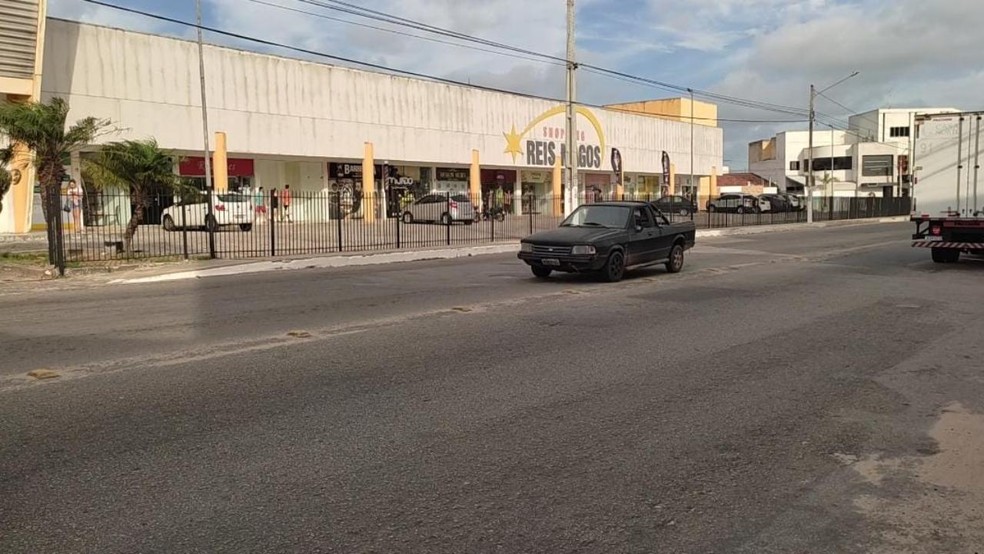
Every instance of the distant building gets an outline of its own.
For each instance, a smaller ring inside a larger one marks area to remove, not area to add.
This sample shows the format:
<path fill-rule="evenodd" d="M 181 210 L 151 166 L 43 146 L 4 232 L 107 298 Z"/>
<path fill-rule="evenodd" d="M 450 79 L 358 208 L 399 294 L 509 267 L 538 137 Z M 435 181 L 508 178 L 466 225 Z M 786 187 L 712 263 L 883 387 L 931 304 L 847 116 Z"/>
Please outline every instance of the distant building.
<path fill-rule="evenodd" d="M 833 196 L 876 196 L 880 197 L 909 196 L 911 188 L 909 163 L 916 114 L 958 112 L 956 108 L 924 108 L 892 109 L 882 108 L 851 116 L 848 121 L 849 130 L 841 130 L 818 124 L 813 133 L 813 168 L 816 181 L 815 194 Z M 780 190 L 804 194 L 809 168 L 809 131 L 783 131 L 772 138 L 751 142 L 748 148 L 749 171 L 778 185 Z"/>
<path fill-rule="evenodd" d="M 747 172 L 740 173 L 727 173 L 717 178 L 717 189 L 720 194 L 733 193 L 743 193 L 756 195 L 778 191 L 778 187 L 773 183 L 759 175 Z"/>
<path fill-rule="evenodd" d="M 559 213 L 563 196 L 558 170 L 566 156 L 565 105 L 561 102 L 330 65 L 212 45 L 204 45 L 210 131 L 221 134 L 227 164 L 211 164 L 215 190 L 270 190 L 291 184 L 291 190 L 311 195 L 331 191 L 373 196 L 383 204 L 392 178 L 402 187 L 420 191 L 470 192 L 485 198 L 492 188 L 503 189 L 507 197 L 529 199 L 510 203 L 516 212 Z M 82 182 L 80 158 L 106 141 L 155 137 L 160 145 L 175 154 L 174 172 L 205 187 L 197 45 L 191 41 L 45 17 L 43 0 L 15 0 L 25 6 L 15 19 L 0 18 L 0 36 L 15 46 L 0 46 L 0 96 L 14 100 L 66 99 L 71 106 L 70 123 L 87 116 L 110 119 L 120 130 L 70 157 L 69 175 Z M 723 130 L 717 127 L 717 107 L 710 104 L 680 98 L 596 108 L 577 106 L 577 152 L 579 194 L 658 197 L 663 194 L 709 193 L 723 162 Z M 0 215 L 0 232 L 24 232 L 43 225 L 35 176 L 26 153 L 18 160 L 25 169 L 6 197 L 4 210 Z M 132 209 L 129 200 L 117 198 L 114 205 L 100 205 L 99 213 L 127 219 Z M 316 205 L 308 210 L 300 194 L 291 211 L 298 222 L 317 215 Z M 171 199 L 164 199 L 145 215 L 145 223 L 156 224 Z M 381 209 L 377 206 L 362 210 L 367 217 Z M 95 190 L 89 201 L 99 200 Z"/>

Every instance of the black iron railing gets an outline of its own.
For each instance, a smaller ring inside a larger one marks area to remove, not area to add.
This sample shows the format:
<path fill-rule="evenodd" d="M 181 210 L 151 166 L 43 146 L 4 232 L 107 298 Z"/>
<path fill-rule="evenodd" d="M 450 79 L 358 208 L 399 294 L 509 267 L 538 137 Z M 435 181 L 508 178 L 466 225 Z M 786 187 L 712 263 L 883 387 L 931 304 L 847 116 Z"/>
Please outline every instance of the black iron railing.
<path fill-rule="evenodd" d="M 279 191 L 261 195 L 217 192 L 182 202 L 169 194 L 149 195 L 138 220 L 134 218 L 138 211 L 129 194 L 121 191 L 103 191 L 82 199 L 61 197 L 59 226 L 54 248 L 61 244 L 63 262 L 87 262 L 120 259 L 189 259 L 213 257 L 209 242 L 214 240 L 214 258 L 249 258 L 460 246 L 515 241 L 531 233 L 556 227 L 562 220 L 563 201 L 559 197 L 526 195 L 518 202 L 507 196 L 474 196 L 462 193 L 434 193 L 417 198 L 367 194 L 358 196 L 329 192 L 291 191 L 289 198 Z M 663 211 L 671 221 L 693 220 L 699 229 L 799 223 L 807 220 L 805 206 L 778 206 L 774 209 L 726 207 L 694 210 L 694 205 L 662 201 Z M 888 217 L 910 214 L 911 198 L 814 198 L 814 221 Z M 594 194 L 577 198 L 577 205 L 613 199 Z M 626 195 L 619 199 L 658 202 L 657 195 Z M 208 197 L 212 203 L 211 215 L 207 209 Z"/>

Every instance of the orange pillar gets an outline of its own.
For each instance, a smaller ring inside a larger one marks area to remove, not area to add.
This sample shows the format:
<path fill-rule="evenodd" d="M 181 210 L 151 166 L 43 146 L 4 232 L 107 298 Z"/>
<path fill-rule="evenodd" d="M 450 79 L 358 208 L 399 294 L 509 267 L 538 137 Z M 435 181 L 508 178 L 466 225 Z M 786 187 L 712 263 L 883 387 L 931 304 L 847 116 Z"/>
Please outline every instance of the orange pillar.
<path fill-rule="evenodd" d="M 226 192 L 228 189 L 228 171 L 227 140 L 225 132 L 215 132 L 215 144 L 212 162 L 213 182 L 213 187 L 216 192 Z"/>
<path fill-rule="evenodd" d="M 5 210 L 11 210 L 14 218 L 12 231 L 16 233 L 25 233 L 32 230 L 32 224 L 36 224 L 41 229 L 45 228 L 44 221 L 33 222 L 34 198 L 34 183 L 36 179 L 36 171 L 33 163 L 31 151 L 21 144 L 15 144 L 13 148 L 14 152 L 13 158 L 9 166 L 9 170 L 11 174 L 11 186 L 7 197 L 12 203 L 4 206 Z"/>
<path fill-rule="evenodd" d="M 364 220 L 369 221 L 374 221 L 376 217 L 375 206 L 376 197 L 375 192 L 374 165 L 374 158 L 373 143 L 365 141 L 364 146 L 363 171 L 363 183 L 362 181 L 363 192 L 362 207 Z"/>
<path fill-rule="evenodd" d="M 562 175 L 561 158 L 560 156 L 556 156 L 555 162 L 552 173 L 552 215 L 557 216 L 563 214 L 562 189 Z"/>
<path fill-rule="evenodd" d="M 483 200 L 481 190 L 481 182 L 480 155 L 479 150 L 473 148 L 470 168 L 469 181 L 469 188 L 470 194 L 473 204 L 476 208 L 481 209 Z"/>

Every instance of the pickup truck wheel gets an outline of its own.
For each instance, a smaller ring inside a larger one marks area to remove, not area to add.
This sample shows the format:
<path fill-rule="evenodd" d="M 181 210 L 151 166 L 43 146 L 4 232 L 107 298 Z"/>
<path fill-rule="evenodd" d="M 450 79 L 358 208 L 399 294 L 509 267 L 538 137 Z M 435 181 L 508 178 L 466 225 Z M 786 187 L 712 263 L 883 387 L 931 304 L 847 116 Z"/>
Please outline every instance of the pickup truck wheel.
<path fill-rule="evenodd" d="M 165 231 L 172 232 L 176 230 L 176 226 L 173 218 L 169 215 L 165 215 L 162 221 L 162 226 Z"/>
<path fill-rule="evenodd" d="M 603 279 L 608 282 L 617 282 L 621 280 L 624 275 L 625 267 L 625 262 L 623 253 L 620 251 L 615 251 L 610 255 L 602 272 Z"/>
<path fill-rule="evenodd" d="M 533 275 L 538 278 L 543 279 L 549 278 L 552 272 L 553 271 L 549 268 L 541 266 L 533 265 L 531 268 Z"/>
<path fill-rule="evenodd" d="M 681 271 L 684 265 L 684 250 L 681 244 L 677 243 L 672 247 L 669 258 L 666 264 L 666 268 L 669 273 L 677 273 Z"/>

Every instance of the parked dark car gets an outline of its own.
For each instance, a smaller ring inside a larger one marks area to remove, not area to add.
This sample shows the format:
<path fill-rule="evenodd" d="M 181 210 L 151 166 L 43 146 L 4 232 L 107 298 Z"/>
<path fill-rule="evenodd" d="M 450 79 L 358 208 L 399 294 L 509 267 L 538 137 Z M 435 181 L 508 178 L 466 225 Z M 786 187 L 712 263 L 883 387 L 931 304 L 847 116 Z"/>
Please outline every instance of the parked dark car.
<path fill-rule="evenodd" d="M 751 195 L 736 193 L 729 193 L 727 194 L 722 194 L 719 198 L 708 201 L 707 209 L 709 212 L 742 213 L 753 213 L 760 212 L 759 203 L 758 199 Z"/>
<path fill-rule="evenodd" d="M 697 212 L 697 204 L 684 196 L 674 195 L 662 197 L 652 203 L 657 209 L 666 214 L 672 214 L 684 216 L 688 216 Z"/>
<path fill-rule="evenodd" d="M 663 263 L 670 273 L 680 272 L 684 264 L 684 252 L 694 246 L 696 231 L 694 221 L 672 223 L 647 202 L 602 202 L 580 206 L 565 219 L 557 229 L 535 233 L 523 239 L 518 257 L 530 266 L 534 276 L 547 279 L 553 271 L 577 273 L 597 273 L 609 282 L 619 281 L 627 269 Z"/>
<path fill-rule="evenodd" d="M 793 194 L 786 193 L 781 195 L 787 201 L 790 206 L 791 211 L 802 211 L 806 209 L 806 205 L 805 200 L 801 197 L 797 195 Z"/>
<path fill-rule="evenodd" d="M 780 194 L 763 194 L 758 198 L 766 200 L 770 204 L 772 212 L 786 212 L 791 211 L 791 206 L 788 200 Z"/>

